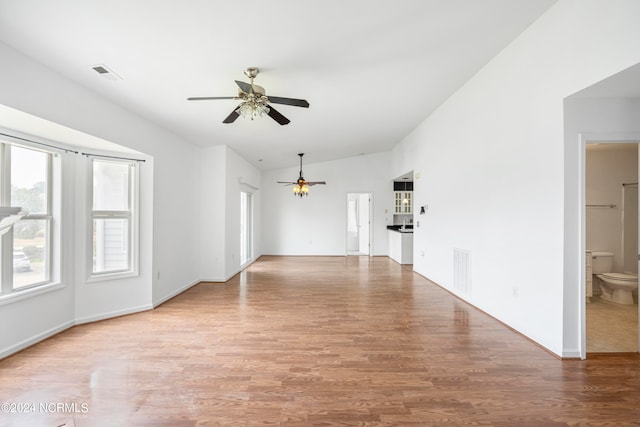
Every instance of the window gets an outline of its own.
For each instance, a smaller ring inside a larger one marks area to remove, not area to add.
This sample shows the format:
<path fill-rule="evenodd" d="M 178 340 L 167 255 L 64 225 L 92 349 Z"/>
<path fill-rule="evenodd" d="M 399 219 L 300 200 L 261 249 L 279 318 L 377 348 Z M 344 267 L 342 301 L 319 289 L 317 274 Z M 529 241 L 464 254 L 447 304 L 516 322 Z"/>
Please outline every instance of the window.
<path fill-rule="evenodd" d="M 91 159 L 92 186 L 91 193 L 91 233 L 92 243 L 91 276 L 94 278 L 119 276 L 123 274 L 137 274 L 137 165 L 133 162 L 96 159 Z"/>
<path fill-rule="evenodd" d="M 4 206 L 19 206 L 28 214 L 14 225 L 13 230 L 2 236 L 2 293 L 6 294 L 19 290 L 51 282 L 52 262 L 52 228 L 53 216 L 52 183 L 53 153 L 0 142 L 0 183 L 0 198 Z"/>

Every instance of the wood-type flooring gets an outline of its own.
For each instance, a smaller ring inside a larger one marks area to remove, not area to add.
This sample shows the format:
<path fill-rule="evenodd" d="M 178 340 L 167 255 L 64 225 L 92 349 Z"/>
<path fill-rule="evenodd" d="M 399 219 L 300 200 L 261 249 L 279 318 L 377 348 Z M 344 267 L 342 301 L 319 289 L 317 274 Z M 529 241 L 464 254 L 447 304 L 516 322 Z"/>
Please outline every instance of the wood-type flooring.
<path fill-rule="evenodd" d="M 263 257 L 227 283 L 201 283 L 151 311 L 75 327 L 0 361 L 0 426 L 178 426 L 426 426 L 469 425 L 497 426 L 640 425 L 640 360 L 637 354 L 593 356 L 585 360 L 561 360 L 532 342 L 420 276 L 384 257 Z"/>

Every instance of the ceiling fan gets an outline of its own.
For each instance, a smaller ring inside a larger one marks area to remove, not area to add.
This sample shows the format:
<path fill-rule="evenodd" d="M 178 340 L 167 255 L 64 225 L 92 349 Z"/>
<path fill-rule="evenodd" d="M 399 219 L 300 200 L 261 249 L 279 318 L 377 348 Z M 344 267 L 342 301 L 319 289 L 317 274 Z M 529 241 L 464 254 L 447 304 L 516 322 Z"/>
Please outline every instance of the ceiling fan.
<path fill-rule="evenodd" d="M 294 185 L 293 190 L 294 196 L 307 196 L 309 191 L 309 186 L 318 185 L 326 185 L 326 181 L 306 181 L 303 176 L 302 167 L 302 158 L 305 153 L 299 153 L 298 155 L 300 158 L 300 171 L 299 176 L 297 180 L 292 182 L 285 182 L 279 181 L 276 183 L 288 185 Z"/>
<path fill-rule="evenodd" d="M 251 83 L 234 80 L 239 87 L 238 96 L 216 97 L 191 97 L 186 99 L 190 101 L 229 99 L 234 99 L 243 101 L 230 115 L 223 120 L 223 123 L 233 123 L 240 115 L 251 118 L 252 120 L 256 117 L 262 117 L 265 113 L 281 125 L 286 125 L 291 121 L 272 107 L 271 104 L 280 104 L 308 108 L 309 104 L 306 100 L 272 96 L 267 96 L 264 88 L 253 83 L 254 79 L 259 74 L 259 69 L 255 67 L 245 69 L 244 74 L 250 78 Z"/>

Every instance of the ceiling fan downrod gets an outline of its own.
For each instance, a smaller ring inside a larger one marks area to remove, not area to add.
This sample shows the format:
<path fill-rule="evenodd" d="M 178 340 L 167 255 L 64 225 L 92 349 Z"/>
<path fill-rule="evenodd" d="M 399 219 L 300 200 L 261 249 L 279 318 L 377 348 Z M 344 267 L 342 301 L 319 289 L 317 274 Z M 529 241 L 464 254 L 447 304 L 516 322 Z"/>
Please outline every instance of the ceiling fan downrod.
<path fill-rule="evenodd" d="M 259 73 L 259 69 L 256 67 L 248 67 L 248 68 L 244 70 L 244 74 L 250 79 L 251 83 L 252 86 L 253 84 L 254 79 Z"/>

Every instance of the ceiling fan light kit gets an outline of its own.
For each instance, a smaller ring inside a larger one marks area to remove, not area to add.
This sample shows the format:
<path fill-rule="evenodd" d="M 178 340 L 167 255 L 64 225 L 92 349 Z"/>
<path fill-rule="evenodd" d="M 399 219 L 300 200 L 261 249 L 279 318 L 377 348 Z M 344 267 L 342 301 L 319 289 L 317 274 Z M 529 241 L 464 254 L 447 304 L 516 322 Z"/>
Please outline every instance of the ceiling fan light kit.
<path fill-rule="evenodd" d="M 242 100 L 241 104 L 233 110 L 231 114 L 224 119 L 222 123 L 233 123 L 240 115 L 244 118 L 249 118 L 252 120 L 257 117 L 269 116 L 281 125 L 290 124 L 290 120 L 273 108 L 270 104 L 280 104 L 308 108 L 309 104 L 306 100 L 272 96 L 267 96 L 264 88 L 254 84 L 254 79 L 258 74 L 260 70 L 256 67 L 250 67 L 244 70 L 244 74 L 250 79 L 250 83 L 248 83 L 236 80 L 235 82 L 239 88 L 238 96 L 232 97 L 191 97 L 186 99 L 190 101 L 199 100 L 208 100 L 231 99 Z"/>
<path fill-rule="evenodd" d="M 286 182 L 278 181 L 277 183 L 288 185 L 293 185 L 293 195 L 301 198 L 304 196 L 308 196 L 309 192 L 309 187 L 315 185 L 326 185 L 326 181 L 306 181 L 303 176 L 302 167 L 302 158 L 305 153 L 299 153 L 298 155 L 300 158 L 300 171 L 299 176 L 297 180 L 292 182 Z"/>
<path fill-rule="evenodd" d="M 247 100 L 239 105 L 239 107 L 234 111 L 244 118 L 249 118 L 252 120 L 256 117 L 262 117 L 266 114 L 268 114 L 270 110 L 268 106 L 268 99 L 264 96 L 255 96 L 252 94 L 246 97 Z"/>
<path fill-rule="evenodd" d="M 310 187 L 306 184 L 300 184 L 298 183 L 293 186 L 293 190 L 294 196 L 300 196 L 298 197 L 308 196 L 309 188 Z"/>

